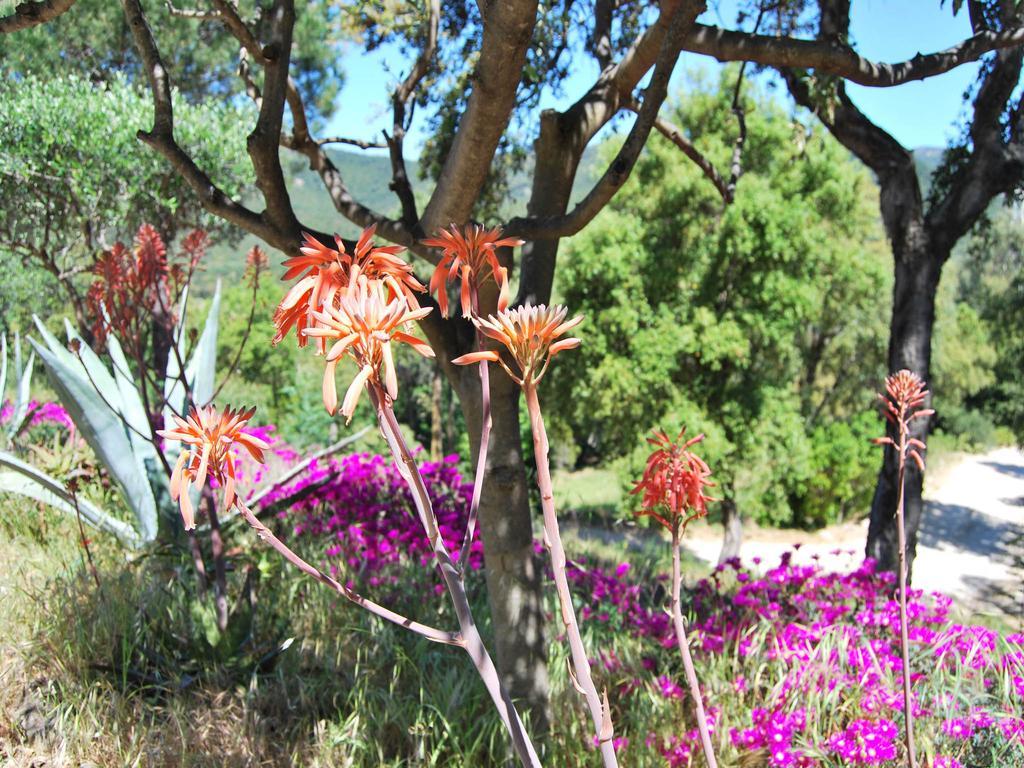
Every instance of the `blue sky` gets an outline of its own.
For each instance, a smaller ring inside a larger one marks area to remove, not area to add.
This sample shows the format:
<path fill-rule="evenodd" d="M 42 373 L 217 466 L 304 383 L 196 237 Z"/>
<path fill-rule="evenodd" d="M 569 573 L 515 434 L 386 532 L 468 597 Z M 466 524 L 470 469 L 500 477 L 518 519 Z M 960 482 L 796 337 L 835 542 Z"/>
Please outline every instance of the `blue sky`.
<path fill-rule="evenodd" d="M 929 80 L 888 88 L 871 88 L 849 85 L 848 93 L 865 113 L 908 147 L 944 146 L 956 131 L 955 124 L 963 109 L 962 94 L 977 74 L 977 64 L 968 64 Z M 851 30 L 856 47 L 864 56 L 881 61 L 897 61 L 951 46 L 971 34 L 966 10 L 953 17 L 949 1 L 941 8 L 939 0 L 855 0 Z M 398 78 L 407 70 L 408 63 L 395 48 L 385 48 L 370 55 L 364 54 L 354 45 L 345 53 L 346 84 L 339 96 L 338 109 L 324 133 L 379 141 L 381 129 L 390 129 L 388 95 Z M 565 94 L 562 98 L 546 97 L 544 106 L 564 106 L 578 99 L 597 75 L 597 65 L 587 56 L 576 56 L 581 66 L 567 81 Z M 731 25 L 735 17 L 735 0 L 723 0 L 717 11 L 709 10 L 701 19 L 707 23 Z M 423 139 L 424 115 L 417 116 L 407 141 L 406 154 L 416 156 Z M 712 59 L 686 54 L 677 67 L 677 73 L 719 66 Z M 677 89 L 683 78 L 676 77 Z"/>

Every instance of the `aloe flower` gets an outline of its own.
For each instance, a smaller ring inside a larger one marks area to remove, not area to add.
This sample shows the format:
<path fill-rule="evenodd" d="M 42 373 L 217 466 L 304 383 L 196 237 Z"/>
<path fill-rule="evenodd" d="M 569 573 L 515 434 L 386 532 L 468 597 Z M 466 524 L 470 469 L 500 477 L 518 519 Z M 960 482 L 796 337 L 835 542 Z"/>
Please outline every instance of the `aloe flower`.
<path fill-rule="evenodd" d="M 334 304 L 325 304 L 320 311 L 312 313 L 313 325 L 302 330 L 305 335 L 320 338 L 324 344 L 331 339 L 335 340 L 326 353 L 327 364 L 323 382 L 323 402 L 329 413 L 333 414 L 339 409 L 335 378 L 338 362 L 346 355 L 356 362 L 359 372 L 350 384 L 341 407 L 342 413 L 350 422 L 363 387 L 369 383 L 381 386 L 391 400 L 397 399 L 398 387 L 392 343 L 405 343 L 425 357 L 433 357 L 434 353 L 427 343 L 413 336 L 405 330 L 414 322 L 426 316 L 432 308 L 412 308 L 405 294 L 394 294 L 383 280 L 368 280 L 363 274 L 341 292 Z"/>
<path fill-rule="evenodd" d="M 513 309 L 506 309 L 486 318 L 473 317 L 472 321 L 480 332 L 504 345 L 512 357 L 514 367 L 507 364 L 498 352 L 491 350 L 473 352 L 452 360 L 454 364 L 465 365 L 483 361 L 499 363 L 513 380 L 521 386 L 535 387 L 546 372 L 551 358 L 563 351 L 578 347 L 582 341 L 576 337 L 559 338 L 583 321 L 583 316 L 577 316 L 565 322 L 567 310 L 564 306 L 527 305 Z"/>
<path fill-rule="evenodd" d="M 888 436 L 875 439 L 876 444 L 891 446 L 898 452 L 898 495 L 896 512 L 899 554 L 899 586 L 900 626 L 905 726 L 905 738 L 910 768 L 917 768 L 913 729 L 913 716 L 909 656 L 909 641 L 907 611 L 907 580 L 906 539 L 904 519 L 906 459 L 910 457 L 923 473 L 925 467 L 922 453 L 926 447 L 924 442 L 910 436 L 911 421 L 934 414 L 934 410 L 922 408 L 929 395 L 925 382 L 915 373 L 904 369 L 886 378 L 885 393 L 879 393 L 878 397 L 884 407 L 883 413 L 887 421 L 894 427 L 897 437 L 893 438 Z"/>
<path fill-rule="evenodd" d="M 681 523 L 683 529 L 689 521 L 706 516 L 707 512 L 707 502 L 716 500 L 704 495 L 704 489 L 716 485 L 708 480 L 711 473 L 706 463 L 689 449 L 704 439 L 703 433 L 682 443 L 686 429 L 684 426 L 674 442 L 664 431 L 656 430 L 653 437 L 646 439 L 655 449 L 648 458 L 642 478 L 635 486 L 631 494 L 643 494 L 641 515 L 649 515 L 670 530 Z"/>
<path fill-rule="evenodd" d="M 909 437 L 910 423 L 917 419 L 933 415 L 935 410 L 922 408 L 929 393 L 923 380 L 917 374 L 905 369 L 889 376 L 886 380 L 886 392 L 876 395 L 883 406 L 883 414 L 887 421 L 895 426 L 899 436 L 898 442 L 889 437 L 876 438 L 872 441 L 876 444 L 893 446 L 899 451 L 901 466 L 905 460 L 905 456 L 911 458 L 923 473 L 925 466 L 921 452 L 925 450 L 925 444 L 920 440 Z"/>
<path fill-rule="evenodd" d="M 442 255 L 430 280 L 429 289 L 431 293 L 436 293 L 439 306 L 443 315 L 448 316 L 447 284 L 457 276 L 461 279 L 460 296 L 463 316 L 469 318 L 478 312 L 473 301 L 480 288 L 490 278 L 499 287 L 498 311 L 506 309 L 509 303 L 509 291 L 507 269 L 499 265 L 496 253 L 496 248 L 520 246 L 525 242 L 517 238 L 501 238 L 502 230 L 498 228 L 488 230 L 479 225 L 467 225 L 462 231 L 453 223 L 448 230 L 441 229 L 436 237 L 422 241 L 424 245 L 442 249 Z"/>
<path fill-rule="evenodd" d="M 554 502 L 554 494 L 550 472 L 549 445 L 536 386 L 546 371 L 552 357 L 562 351 L 579 347 L 581 340 L 573 337 L 560 338 L 583 320 L 582 315 L 565 322 L 566 307 L 537 305 L 502 310 L 486 319 L 473 316 L 472 321 L 481 334 L 502 343 L 511 359 L 511 365 L 495 350 L 482 350 L 464 355 L 451 362 L 461 365 L 483 362 L 498 362 L 522 389 L 530 418 L 534 447 L 534 456 L 543 516 L 544 542 L 549 552 L 554 580 L 559 599 L 561 620 L 569 647 L 576 688 L 585 698 L 594 727 L 594 738 L 600 750 L 605 768 L 617 768 L 614 730 L 610 706 L 606 694 L 599 694 L 591 672 L 591 664 L 578 623 L 567 574 L 567 559 L 560 533 Z"/>
<path fill-rule="evenodd" d="M 643 475 L 630 493 L 642 494 L 642 515 L 650 515 L 671 531 L 673 564 L 670 609 L 675 632 L 694 706 L 703 753 L 709 768 L 717 768 L 709 724 L 692 658 L 681 608 L 681 571 L 680 554 L 681 534 L 690 520 L 707 516 L 707 502 L 714 500 L 704 494 L 705 488 L 715 485 L 708 480 L 711 473 L 707 464 L 689 449 L 704 439 L 703 433 L 683 442 L 686 429 L 684 425 L 674 441 L 663 430 L 656 430 L 648 442 L 655 447 L 647 461 Z"/>
<path fill-rule="evenodd" d="M 186 531 L 195 528 L 194 512 L 189 494 L 192 486 L 203 487 L 208 477 L 213 477 L 224 490 L 223 508 L 227 509 L 235 505 L 236 451 L 238 447 L 244 448 L 257 463 L 264 463 L 263 451 L 269 450 L 269 445 L 261 439 L 243 430 L 256 408 L 233 410 L 229 407 L 220 412 L 211 404 L 203 408 L 192 408 L 187 418 L 174 417 L 175 429 L 157 431 L 166 440 L 180 441 L 188 447 L 181 451 L 171 477 L 170 490 L 172 499 L 178 502 Z"/>
<path fill-rule="evenodd" d="M 273 340 L 274 345 L 283 340 L 294 326 L 300 348 L 307 344 L 306 328 L 313 324 L 313 313 L 335 304 L 346 287 L 360 275 L 372 280 L 382 280 L 393 295 L 403 295 L 413 308 L 419 308 L 415 294 L 424 291 L 424 287 L 415 277 L 411 266 L 396 255 L 405 251 L 403 246 L 377 246 L 372 241 L 375 225 L 364 230 L 350 255 L 340 237 L 336 237 L 337 250 L 328 247 L 307 233 L 300 249 L 301 255 L 286 260 L 283 264 L 287 269 L 282 279 L 286 281 L 299 277 L 277 308 L 273 318 L 277 331 Z M 318 350 L 321 355 L 325 352 L 325 342 L 321 340 Z"/>

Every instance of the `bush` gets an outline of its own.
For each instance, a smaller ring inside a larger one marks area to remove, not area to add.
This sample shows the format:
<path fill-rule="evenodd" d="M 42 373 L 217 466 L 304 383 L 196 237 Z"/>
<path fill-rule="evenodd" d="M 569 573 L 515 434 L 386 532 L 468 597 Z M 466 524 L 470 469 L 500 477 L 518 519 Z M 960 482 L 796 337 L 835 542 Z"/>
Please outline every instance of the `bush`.
<path fill-rule="evenodd" d="M 835 422 L 817 427 L 811 435 L 810 467 L 807 479 L 801 483 L 793 500 L 794 522 L 798 526 L 810 528 L 826 526 L 868 511 L 879 465 L 878 450 L 868 441 L 882 432 L 883 427 L 873 414 L 862 414 L 847 422 Z"/>

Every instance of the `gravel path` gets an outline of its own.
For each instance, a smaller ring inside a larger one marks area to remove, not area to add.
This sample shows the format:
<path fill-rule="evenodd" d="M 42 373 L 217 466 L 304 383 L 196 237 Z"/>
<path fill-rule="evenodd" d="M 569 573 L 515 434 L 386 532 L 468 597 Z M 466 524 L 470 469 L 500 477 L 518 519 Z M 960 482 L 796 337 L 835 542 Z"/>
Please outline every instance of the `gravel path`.
<path fill-rule="evenodd" d="M 1024 465 L 1024 453 L 1014 448 L 1001 448 L 985 454 L 964 456 L 925 487 L 926 509 L 919 536 L 914 572 L 914 587 L 940 591 L 957 598 L 967 610 L 1021 617 L 1024 613 Z M 771 530 L 745 531 L 741 557 L 746 564 L 758 558 L 770 565 L 784 552 L 800 544 L 794 560 L 804 563 L 819 559 L 833 568 L 851 568 L 862 560 L 867 528 L 867 522 L 844 524 L 813 533 Z M 685 544 L 694 555 L 709 562 L 716 562 L 720 545 L 720 528 L 692 527 Z"/>

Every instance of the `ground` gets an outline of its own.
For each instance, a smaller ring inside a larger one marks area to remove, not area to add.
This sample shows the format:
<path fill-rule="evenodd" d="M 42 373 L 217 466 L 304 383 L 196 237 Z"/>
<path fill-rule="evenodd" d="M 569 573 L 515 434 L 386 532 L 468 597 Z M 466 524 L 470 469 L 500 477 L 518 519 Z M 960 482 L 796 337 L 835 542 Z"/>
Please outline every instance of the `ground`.
<path fill-rule="evenodd" d="M 1024 453 L 1015 448 L 1000 448 L 984 454 L 949 457 L 926 478 L 926 508 L 914 566 L 913 587 L 938 591 L 954 596 L 962 607 L 973 613 L 1020 617 L 1024 614 L 1022 572 L 1024 553 L 1021 518 L 1024 513 Z M 841 560 L 853 566 L 862 560 L 868 520 L 846 523 L 814 532 L 745 528 L 741 559 L 747 564 L 757 557 L 773 565 L 781 553 L 800 544 L 797 560 L 806 562 L 818 557 L 831 566 L 841 567 Z M 711 525 L 692 525 L 684 544 L 694 556 L 707 562 L 716 562 L 721 542 L 721 529 Z"/>

